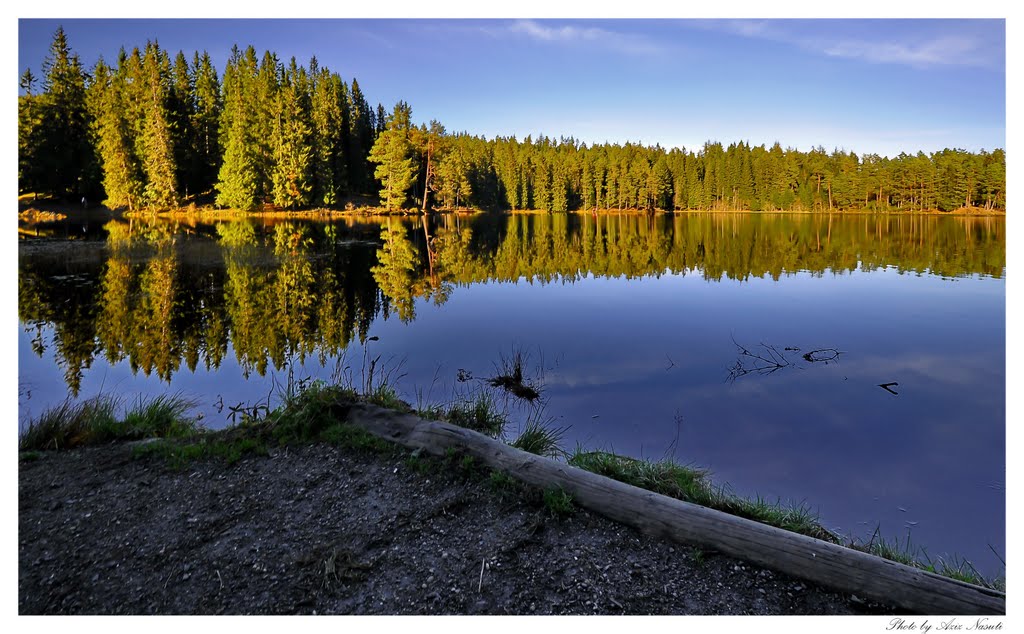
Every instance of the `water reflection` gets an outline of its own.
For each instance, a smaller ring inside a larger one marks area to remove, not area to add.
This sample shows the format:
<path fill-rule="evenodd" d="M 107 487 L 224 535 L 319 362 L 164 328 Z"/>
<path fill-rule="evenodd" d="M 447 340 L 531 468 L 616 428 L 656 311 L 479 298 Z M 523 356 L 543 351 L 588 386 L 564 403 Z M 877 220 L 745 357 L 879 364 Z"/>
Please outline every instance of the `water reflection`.
<path fill-rule="evenodd" d="M 23 248 L 19 258 L 19 319 L 33 333 L 33 352 L 41 356 L 47 349 L 40 326 L 52 323 L 54 353 L 70 393 L 77 394 L 83 373 L 100 354 L 112 365 L 126 359 L 133 370 L 169 381 L 184 361 L 187 368 L 219 368 L 230 342 L 243 372 L 265 374 L 269 366 L 280 369 L 288 357 L 329 359 L 339 353 L 357 336 L 363 340 L 373 319 L 394 314 L 404 323 L 415 320 L 417 299 L 443 306 L 456 287 L 491 281 L 572 282 L 590 276 L 632 279 L 669 273 L 701 275 L 705 280 L 772 278 L 803 271 L 818 275 L 893 267 L 901 272 L 930 273 L 953 278 L 974 275 L 1001 277 L 1005 266 L 1004 220 L 995 218 L 939 218 L 924 216 L 840 216 L 765 214 L 646 216 L 542 215 L 443 217 L 433 220 L 382 219 L 381 224 L 278 222 L 258 227 L 250 220 L 191 227 L 164 222 L 108 221 L 105 247 L 69 275 L 66 255 L 59 248 L 39 251 Z"/>

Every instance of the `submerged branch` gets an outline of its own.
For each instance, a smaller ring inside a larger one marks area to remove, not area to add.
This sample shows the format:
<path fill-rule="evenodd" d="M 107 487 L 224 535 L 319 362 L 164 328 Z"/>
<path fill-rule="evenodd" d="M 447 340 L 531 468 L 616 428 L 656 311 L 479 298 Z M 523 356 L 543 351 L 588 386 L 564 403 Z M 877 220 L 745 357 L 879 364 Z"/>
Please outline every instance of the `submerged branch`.
<path fill-rule="evenodd" d="M 799 363 L 791 359 L 789 355 L 793 353 L 799 353 L 801 349 L 794 346 L 781 347 L 761 342 L 753 351 L 738 343 L 734 338 L 732 340 L 737 349 L 738 357 L 734 365 L 728 368 L 727 381 L 732 382 L 739 378 L 752 374 L 765 376 L 787 368 L 805 369 Z M 838 362 L 842 352 L 835 348 L 821 348 L 809 351 L 799 356 L 807 363 L 823 363 L 827 365 L 833 362 Z"/>

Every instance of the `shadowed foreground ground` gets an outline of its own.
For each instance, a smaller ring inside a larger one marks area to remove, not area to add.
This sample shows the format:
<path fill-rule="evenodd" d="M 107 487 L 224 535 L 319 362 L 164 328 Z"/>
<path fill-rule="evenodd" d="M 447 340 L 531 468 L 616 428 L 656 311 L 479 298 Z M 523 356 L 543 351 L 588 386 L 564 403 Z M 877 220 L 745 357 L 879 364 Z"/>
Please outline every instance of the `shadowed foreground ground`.
<path fill-rule="evenodd" d="M 561 517 L 553 515 L 535 492 L 495 484 L 485 473 L 457 468 L 449 463 L 319 445 L 273 450 L 270 456 L 245 458 L 231 466 L 220 460 L 203 460 L 172 471 L 160 455 L 134 457 L 131 446 L 121 444 L 60 453 L 43 451 L 37 459 L 19 462 L 19 613 L 28 614 L 318 613 L 323 614 L 853 614 L 878 611 L 856 598 L 835 594 L 731 558 L 648 537 L 582 510 Z"/>

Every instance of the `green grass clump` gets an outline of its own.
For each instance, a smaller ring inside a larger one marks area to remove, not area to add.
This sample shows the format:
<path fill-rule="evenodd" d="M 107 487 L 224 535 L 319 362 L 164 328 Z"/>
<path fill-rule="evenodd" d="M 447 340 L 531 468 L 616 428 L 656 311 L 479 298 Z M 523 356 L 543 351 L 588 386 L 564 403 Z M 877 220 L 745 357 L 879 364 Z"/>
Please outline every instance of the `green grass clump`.
<path fill-rule="evenodd" d="M 706 505 L 718 510 L 780 528 L 837 544 L 839 540 L 835 534 L 820 525 L 817 514 L 804 504 L 784 504 L 779 500 L 772 502 L 757 496 L 752 499 L 735 496 L 720 489 L 715 500 Z"/>
<path fill-rule="evenodd" d="M 229 465 L 237 462 L 247 455 L 268 455 L 268 448 L 259 438 L 241 436 L 234 438 L 204 438 L 206 437 L 194 438 L 184 442 L 164 441 L 154 442 L 134 447 L 132 451 L 133 457 L 156 456 L 163 457 L 170 468 L 178 470 L 197 460 L 216 458 L 225 460 Z"/>
<path fill-rule="evenodd" d="M 413 471 L 423 475 L 429 473 L 433 470 L 434 462 L 428 457 L 421 457 L 418 453 L 413 453 L 406 457 L 404 461 L 404 465 L 409 471 Z"/>
<path fill-rule="evenodd" d="M 510 358 L 502 357 L 498 373 L 493 377 L 486 379 L 489 385 L 503 389 L 518 397 L 527 401 L 532 402 L 541 396 L 539 392 L 530 382 L 525 380 L 523 368 L 526 362 L 526 358 L 521 351 L 516 350 Z"/>
<path fill-rule="evenodd" d="M 163 438 L 175 438 L 186 437 L 195 433 L 198 429 L 195 420 L 188 415 L 196 403 L 179 395 L 167 396 L 163 395 L 147 401 L 140 398 L 136 405 L 127 410 L 119 431 L 118 439 L 158 437 Z"/>
<path fill-rule="evenodd" d="M 379 452 L 394 451 L 395 446 L 365 431 L 346 422 L 351 406 L 361 398 L 353 388 L 315 381 L 285 399 L 281 406 L 269 413 L 265 420 L 252 426 L 253 430 L 266 434 L 279 445 L 324 442 L 346 449 L 362 450 Z M 377 388 L 378 403 L 394 397 L 394 391 L 386 392 L 386 387 Z"/>
<path fill-rule="evenodd" d="M 147 402 L 142 399 L 119 420 L 116 413 L 120 404 L 116 398 L 102 395 L 79 403 L 68 401 L 43 412 L 38 418 L 31 420 L 19 440 L 19 448 L 23 450 L 60 450 L 120 440 L 132 440 L 150 437 L 172 438 L 189 436 L 197 431 L 197 423 L 188 415 L 194 404 L 178 395 L 157 397 Z"/>
<path fill-rule="evenodd" d="M 890 541 L 881 535 L 878 526 L 867 543 L 852 541 L 844 545 L 851 548 L 906 565 L 968 583 L 1005 592 L 1005 578 L 988 578 L 979 573 L 970 561 L 955 555 L 948 560 L 939 557 L 934 560 L 929 556 L 924 548 L 912 542 L 909 532 L 903 542 L 897 537 Z"/>
<path fill-rule="evenodd" d="M 555 428 L 536 419 L 530 419 L 517 439 L 511 443 L 511 446 L 536 455 L 548 457 L 555 457 L 563 454 L 560 444 L 565 428 Z"/>
<path fill-rule="evenodd" d="M 366 394 L 365 398 L 369 402 L 385 408 L 405 412 L 410 411 L 410 407 L 403 401 L 399 398 L 395 389 L 387 383 L 382 383 Z"/>
<path fill-rule="evenodd" d="M 705 471 L 667 461 L 651 462 L 617 455 L 606 452 L 577 450 L 568 460 L 570 465 L 632 485 L 664 495 L 795 532 L 836 543 L 838 539 L 833 534 L 818 523 L 817 516 L 804 506 L 787 506 L 778 502 L 772 503 L 761 498 L 749 499 L 736 496 L 709 482 Z"/>
<path fill-rule="evenodd" d="M 676 464 L 670 461 L 652 462 L 632 458 L 601 451 L 584 451 L 577 449 L 568 459 L 570 465 L 641 488 L 679 499 L 693 502 L 708 501 L 714 496 L 714 490 L 708 482 L 704 471 Z"/>
<path fill-rule="evenodd" d="M 553 517 L 564 517 L 569 515 L 573 512 L 575 508 L 572 495 L 559 487 L 554 487 L 543 490 L 543 502 L 544 506 L 550 513 Z"/>
<path fill-rule="evenodd" d="M 459 402 L 449 407 L 444 417 L 450 423 L 497 438 L 502 434 L 508 422 L 506 417 L 498 408 L 496 403 L 489 393 L 481 392 L 471 400 Z"/>
<path fill-rule="evenodd" d="M 19 450 L 57 450 L 74 448 L 90 442 L 93 430 L 99 427 L 110 426 L 116 422 L 115 413 L 117 406 L 116 401 L 109 397 L 98 397 L 78 403 L 68 400 L 61 404 L 45 410 L 39 417 L 31 420 L 19 439 Z"/>
<path fill-rule="evenodd" d="M 337 422 L 325 428 L 320 434 L 318 439 L 344 449 L 377 452 L 391 452 L 396 450 L 396 446 L 359 428 L 347 423 Z"/>
<path fill-rule="evenodd" d="M 422 407 L 415 412 L 419 417 L 426 420 L 441 421 L 445 420 L 447 416 L 447 410 L 443 405 L 433 404 Z"/>
<path fill-rule="evenodd" d="M 258 423 L 253 426 L 263 431 L 268 431 L 272 438 L 282 445 L 310 442 L 321 439 L 328 429 L 345 420 L 353 402 L 359 397 L 354 390 L 320 382 L 314 382 L 304 389 L 286 399 L 282 405 L 269 414 L 262 424 Z M 336 430 L 329 433 L 337 440 L 341 440 Z"/>
<path fill-rule="evenodd" d="M 501 471 L 496 470 L 492 470 L 487 481 L 489 487 L 496 493 L 504 494 L 517 491 L 521 485 L 518 480 Z"/>
<path fill-rule="evenodd" d="M 706 561 L 706 555 L 703 549 L 698 547 L 694 547 L 690 553 L 693 561 L 697 566 L 703 566 Z"/>

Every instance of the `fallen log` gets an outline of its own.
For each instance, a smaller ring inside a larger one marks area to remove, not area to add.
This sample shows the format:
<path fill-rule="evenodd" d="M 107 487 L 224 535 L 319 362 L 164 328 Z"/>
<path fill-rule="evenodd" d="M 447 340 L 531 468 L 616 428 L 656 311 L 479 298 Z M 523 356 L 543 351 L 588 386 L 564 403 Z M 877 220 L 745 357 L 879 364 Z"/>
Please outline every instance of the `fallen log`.
<path fill-rule="evenodd" d="M 350 407 L 347 422 L 388 441 L 443 456 L 450 448 L 468 455 L 523 482 L 544 488 L 559 487 L 571 494 L 578 505 L 645 533 L 679 542 L 703 546 L 814 583 L 916 613 L 963 615 L 1005 614 L 1005 594 L 844 547 L 644 490 L 547 458 L 530 454 L 471 430 L 441 422 L 429 421 L 360 402 Z"/>

